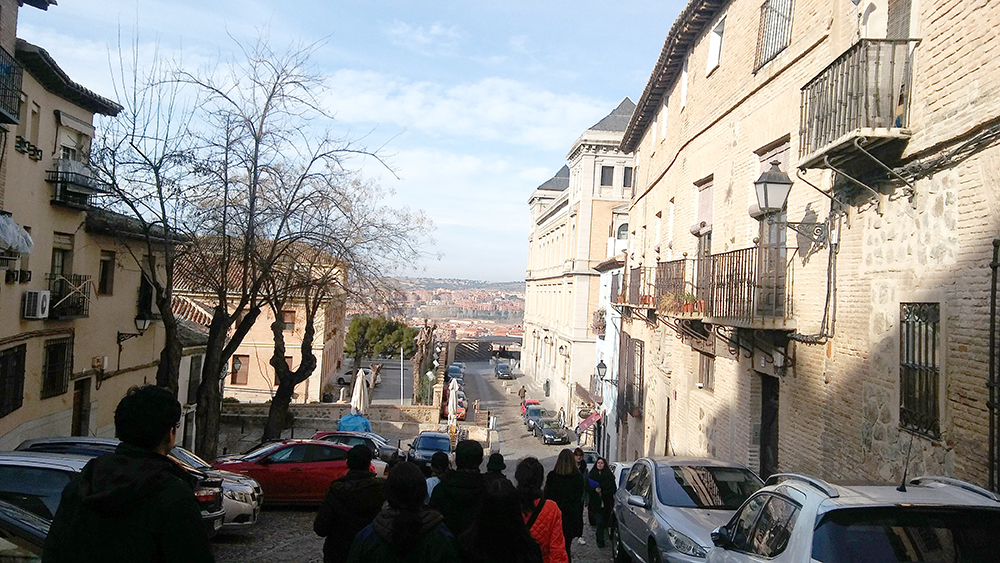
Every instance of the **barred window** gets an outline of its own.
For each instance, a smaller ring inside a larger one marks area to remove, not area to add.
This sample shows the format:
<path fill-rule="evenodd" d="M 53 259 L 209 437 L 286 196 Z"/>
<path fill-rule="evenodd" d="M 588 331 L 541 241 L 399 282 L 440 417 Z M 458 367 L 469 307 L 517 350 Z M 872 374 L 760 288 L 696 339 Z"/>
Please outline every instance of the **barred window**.
<path fill-rule="evenodd" d="M 632 385 L 631 396 L 632 400 L 630 406 L 633 413 L 637 416 L 642 416 L 644 401 L 644 364 L 643 360 L 644 350 L 644 343 L 642 340 L 632 339 L 632 351 L 633 357 L 631 369 L 632 369 Z"/>
<path fill-rule="evenodd" d="M 765 0 L 761 7 L 761 12 L 754 73 L 773 59 L 789 45 L 791 36 L 793 0 Z"/>
<path fill-rule="evenodd" d="M 714 371 L 715 357 L 711 355 L 699 352 L 699 374 L 698 387 L 707 390 L 714 390 Z"/>
<path fill-rule="evenodd" d="M 940 362 L 938 351 L 940 335 L 940 303 L 900 303 L 900 427 L 937 439 L 940 435 L 939 418 L 939 405 Z"/>
<path fill-rule="evenodd" d="M 0 417 L 3 417 L 21 407 L 23 402 L 25 371 L 25 361 L 26 345 L 22 345 L 0 352 Z"/>
<path fill-rule="evenodd" d="M 70 375 L 72 368 L 72 361 L 73 343 L 71 339 L 60 339 L 46 342 L 44 346 L 44 361 L 41 397 L 43 399 L 67 393 Z"/>

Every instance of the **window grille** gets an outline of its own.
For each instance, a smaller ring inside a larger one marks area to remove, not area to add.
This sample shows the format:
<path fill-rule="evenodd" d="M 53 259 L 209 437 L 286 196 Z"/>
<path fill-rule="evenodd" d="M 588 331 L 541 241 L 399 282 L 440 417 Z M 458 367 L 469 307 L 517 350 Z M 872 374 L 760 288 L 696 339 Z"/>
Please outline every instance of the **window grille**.
<path fill-rule="evenodd" d="M 939 415 L 939 390 L 940 370 L 938 353 L 940 312 L 940 305 L 936 303 L 900 303 L 900 427 L 933 438 L 940 438 Z"/>
<path fill-rule="evenodd" d="M 42 399 L 48 398 L 66 393 L 68 389 L 69 376 L 72 370 L 72 355 L 73 347 L 71 338 L 46 342 L 44 348 L 44 356 L 43 377 L 41 395 Z"/>
<path fill-rule="evenodd" d="M 22 345 L 0 352 L 0 417 L 3 417 L 21 407 L 23 402 L 25 371 L 25 357 L 26 345 Z"/>
<path fill-rule="evenodd" d="M 755 72 L 772 60 L 787 47 L 790 42 L 792 23 L 793 0 L 765 0 L 761 7 L 761 12 L 755 64 L 754 68 Z"/>

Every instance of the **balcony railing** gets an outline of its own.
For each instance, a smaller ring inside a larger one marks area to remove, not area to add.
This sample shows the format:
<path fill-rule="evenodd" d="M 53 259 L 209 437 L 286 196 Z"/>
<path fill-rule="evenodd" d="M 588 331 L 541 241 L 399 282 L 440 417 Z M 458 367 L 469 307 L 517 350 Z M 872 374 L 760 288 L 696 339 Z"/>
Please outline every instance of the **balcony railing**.
<path fill-rule="evenodd" d="M 648 267 L 633 267 L 626 272 L 622 285 L 622 293 L 618 296 L 617 303 L 627 305 L 632 307 L 655 308 L 655 269 Z"/>
<path fill-rule="evenodd" d="M 52 203 L 81 208 L 89 207 L 89 199 L 92 194 L 105 191 L 104 185 L 93 177 L 93 172 L 87 165 L 71 159 L 55 159 L 54 164 L 54 170 L 47 171 L 47 181 L 53 185 Z"/>
<path fill-rule="evenodd" d="M 51 304 L 49 318 L 54 319 L 63 319 L 89 316 L 89 312 L 91 276 L 77 275 L 47 274 L 46 278 L 51 294 L 50 300 Z"/>
<path fill-rule="evenodd" d="M 749 327 L 776 321 L 791 320 L 792 310 L 791 292 L 792 276 L 792 263 L 788 258 L 787 248 L 779 247 L 754 247 L 710 255 L 711 273 L 707 283 L 709 297 L 705 314 L 718 324 L 729 324 Z"/>
<path fill-rule="evenodd" d="M 698 288 L 695 282 L 698 270 L 696 260 L 685 258 L 672 261 L 658 263 L 657 267 L 655 299 L 657 309 L 663 313 L 672 316 L 688 316 L 692 314 L 699 316 L 703 313 L 704 307 L 699 312 L 698 301 Z"/>
<path fill-rule="evenodd" d="M 0 123 L 13 124 L 19 123 L 20 115 L 22 81 L 23 77 L 23 69 L 11 54 L 4 49 L 0 47 Z"/>
<path fill-rule="evenodd" d="M 800 126 L 800 157 L 805 157 L 836 141 L 850 132 L 865 129 L 904 129 L 908 127 L 912 66 L 911 47 L 916 41 L 911 39 L 885 40 L 863 39 L 848 49 L 802 88 Z"/>

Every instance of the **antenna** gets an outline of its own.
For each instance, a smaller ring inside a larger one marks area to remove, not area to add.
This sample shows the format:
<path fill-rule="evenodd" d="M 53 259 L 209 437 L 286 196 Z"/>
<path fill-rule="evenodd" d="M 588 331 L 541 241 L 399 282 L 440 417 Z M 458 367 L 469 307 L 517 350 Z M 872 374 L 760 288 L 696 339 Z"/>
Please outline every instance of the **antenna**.
<path fill-rule="evenodd" d="M 902 479 L 901 484 L 897 487 L 897 491 L 906 493 L 906 481 L 908 469 L 908 465 L 910 460 L 910 455 L 912 452 L 913 438 L 914 438 L 913 434 L 910 434 L 911 439 L 910 442 L 907 455 L 904 464 L 904 470 Z"/>

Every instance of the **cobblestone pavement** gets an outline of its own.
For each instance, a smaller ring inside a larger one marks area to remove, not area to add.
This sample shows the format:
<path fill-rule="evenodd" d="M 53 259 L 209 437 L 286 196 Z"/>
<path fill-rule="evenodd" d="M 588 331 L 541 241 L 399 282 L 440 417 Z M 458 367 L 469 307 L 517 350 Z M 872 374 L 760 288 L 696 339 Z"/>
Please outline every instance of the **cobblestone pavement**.
<path fill-rule="evenodd" d="M 300 508 L 279 508 L 265 507 L 256 526 L 244 531 L 220 534 L 213 541 L 215 556 L 218 563 L 293 562 L 322 562 L 322 538 L 317 537 L 311 529 L 316 507 Z M 491 411 L 498 419 L 501 441 L 491 447 L 504 455 L 507 467 L 505 472 L 512 481 L 517 460 L 529 455 L 537 457 L 548 471 L 554 466 L 556 457 L 563 446 L 544 446 L 526 430 L 521 420 L 517 391 L 523 383 L 520 371 L 515 370 L 516 380 L 501 381 L 494 378 L 492 366 L 485 362 L 470 363 L 465 380 L 470 401 L 478 398 L 482 409 Z M 610 547 L 597 548 L 594 528 L 585 524 L 584 545 L 574 542 L 572 549 L 573 563 L 607 562 L 611 560 Z M 536 388 L 527 384 L 529 397 L 543 399 Z M 411 437 L 401 437 L 404 447 Z"/>

